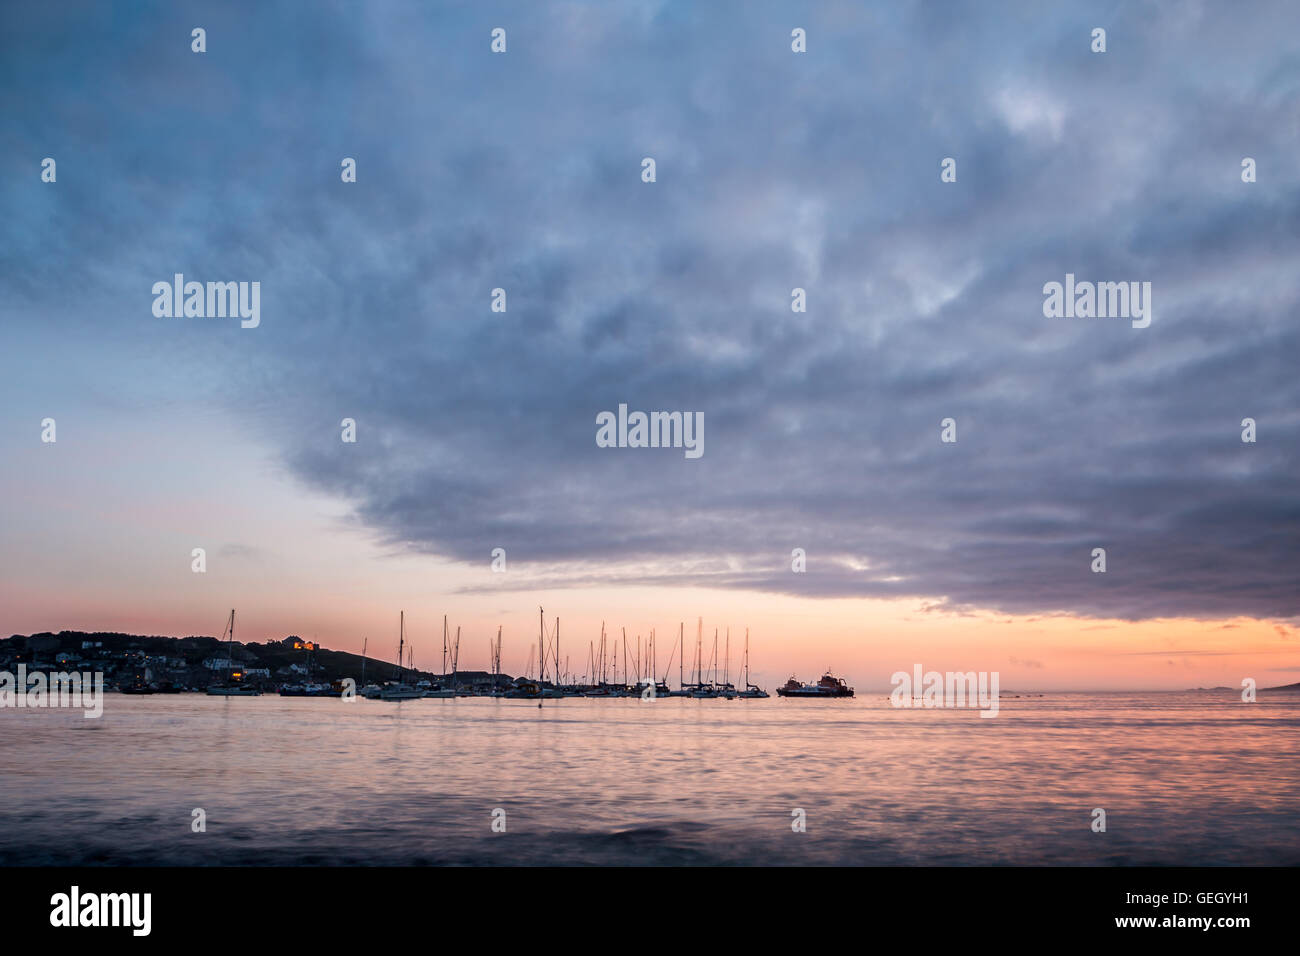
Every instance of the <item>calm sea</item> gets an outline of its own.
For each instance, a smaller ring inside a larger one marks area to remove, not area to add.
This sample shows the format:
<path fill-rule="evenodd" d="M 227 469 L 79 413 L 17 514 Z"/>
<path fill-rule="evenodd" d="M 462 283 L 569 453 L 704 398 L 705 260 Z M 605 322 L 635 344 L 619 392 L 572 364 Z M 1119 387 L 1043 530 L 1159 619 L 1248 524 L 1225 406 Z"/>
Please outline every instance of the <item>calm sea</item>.
<path fill-rule="evenodd" d="M 893 709 L 882 694 L 842 701 L 606 700 L 514 701 L 483 699 L 379 701 L 107 695 L 102 719 L 86 720 L 76 711 L 0 711 L 0 864 L 1180 864 L 1300 864 L 1300 694 L 1262 694 L 1256 704 L 1243 704 L 1236 693 L 1062 694 L 1003 700 L 997 718 L 980 718 L 977 711 Z M 1093 808 L 1106 810 L 1106 833 L 1091 832 Z M 206 814 L 206 833 L 191 832 L 196 807 Z M 791 831 L 796 807 L 806 814 L 806 833 Z M 504 811 L 505 833 L 491 832 L 496 809 Z"/>

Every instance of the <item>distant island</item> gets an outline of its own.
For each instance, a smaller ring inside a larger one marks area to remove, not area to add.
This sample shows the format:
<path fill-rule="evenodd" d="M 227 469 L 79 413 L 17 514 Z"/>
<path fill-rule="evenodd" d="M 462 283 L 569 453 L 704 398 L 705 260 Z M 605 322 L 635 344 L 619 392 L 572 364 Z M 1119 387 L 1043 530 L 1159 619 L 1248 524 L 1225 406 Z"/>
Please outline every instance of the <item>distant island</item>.
<path fill-rule="evenodd" d="M 351 678 L 359 691 L 366 682 L 381 683 L 395 677 L 396 663 L 325 648 L 294 635 L 264 643 L 225 642 L 213 636 L 168 637 L 102 632 L 61 631 L 19 635 L 0 640 L 0 669 L 12 671 L 21 663 L 32 670 L 103 672 L 107 687 L 148 687 L 167 690 L 202 691 L 211 683 L 228 680 L 234 671 L 240 671 L 242 682 L 270 691 L 310 682 L 329 683 Z M 454 678 L 455 685 L 468 689 L 512 683 L 511 676 L 480 671 L 457 671 L 453 676 L 406 668 L 404 678 L 413 682 L 424 681 L 445 686 Z"/>

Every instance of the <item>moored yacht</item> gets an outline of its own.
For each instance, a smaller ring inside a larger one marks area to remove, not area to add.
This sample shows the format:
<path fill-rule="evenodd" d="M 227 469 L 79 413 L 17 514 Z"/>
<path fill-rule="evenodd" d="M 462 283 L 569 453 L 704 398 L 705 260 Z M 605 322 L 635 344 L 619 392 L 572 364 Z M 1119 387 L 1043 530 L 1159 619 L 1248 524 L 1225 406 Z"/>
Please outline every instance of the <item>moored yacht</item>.
<path fill-rule="evenodd" d="M 244 674 L 242 669 L 232 669 L 229 675 L 229 682 L 223 685 L 212 685 L 207 687 L 206 694 L 212 696 L 241 697 L 261 696 L 261 691 L 256 687 L 243 683 Z M 227 636 L 227 661 L 230 657 L 233 650 L 233 635 L 235 620 L 235 612 L 233 608 L 229 616 L 227 626 L 223 636 Z"/>
<path fill-rule="evenodd" d="M 386 685 L 380 690 L 379 699 L 387 701 L 398 701 L 423 698 L 424 692 L 405 683 L 398 682 Z"/>
<path fill-rule="evenodd" d="M 404 639 L 404 610 L 400 616 L 398 668 L 396 680 L 385 685 L 380 690 L 378 699 L 389 701 L 398 701 L 422 698 L 426 695 L 424 690 L 404 681 L 403 659 L 405 650 Z"/>
<path fill-rule="evenodd" d="M 744 699 L 759 699 L 768 698 L 769 694 L 763 689 L 751 683 L 749 679 L 749 634 L 747 628 L 746 635 L 744 665 L 744 673 L 745 689 L 738 692 L 737 697 Z"/>

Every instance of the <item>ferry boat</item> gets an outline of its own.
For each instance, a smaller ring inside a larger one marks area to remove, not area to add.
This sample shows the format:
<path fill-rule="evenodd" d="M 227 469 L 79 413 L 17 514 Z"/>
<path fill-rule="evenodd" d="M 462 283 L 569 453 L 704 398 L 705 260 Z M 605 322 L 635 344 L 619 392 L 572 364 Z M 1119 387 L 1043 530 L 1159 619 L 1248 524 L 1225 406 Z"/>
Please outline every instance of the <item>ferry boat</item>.
<path fill-rule="evenodd" d="M 847 686 L 843 679 L 834 676 L 828 671 L 816 684 L 802 683 L 792 676 L 785 685 L 777 689 L 777 694 L 782 697 L 815 698 L 827 698 L 850 697 L 854 696 L 854 689 Z"/>

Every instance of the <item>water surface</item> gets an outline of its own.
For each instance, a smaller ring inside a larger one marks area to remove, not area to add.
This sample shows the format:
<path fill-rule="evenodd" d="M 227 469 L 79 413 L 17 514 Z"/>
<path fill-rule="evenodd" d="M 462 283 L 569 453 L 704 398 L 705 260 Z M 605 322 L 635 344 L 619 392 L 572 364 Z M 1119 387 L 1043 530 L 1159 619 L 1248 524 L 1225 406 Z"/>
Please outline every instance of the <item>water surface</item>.
<path fill-rule="evenodd" d="M 980 718 L 977 710 L 894 710 L 882 694 L 840 701 L 604 700 L 517 701 L 482 699 L 379 701 L 107 695 L 102 719 L 86 720 L 79 711 L 0 711 L 0 863 L 6 864 L 1082 864 L 1300 864 L 1300 695 L 1272 694 L 1245 705 L 1235 693 L 1062 694 L 1003 700 L 997 718 Z M 1107 833 L 1091 832 L 1092 809 L 1107 812 Z M 807 833 L 791 832 L 794 808 L 806 811 Z M 195 807 L 206 811 L 207 832 L 190 830 Z M 496 808 L 505 811 L 506 833 L 490 830 Z"/>

